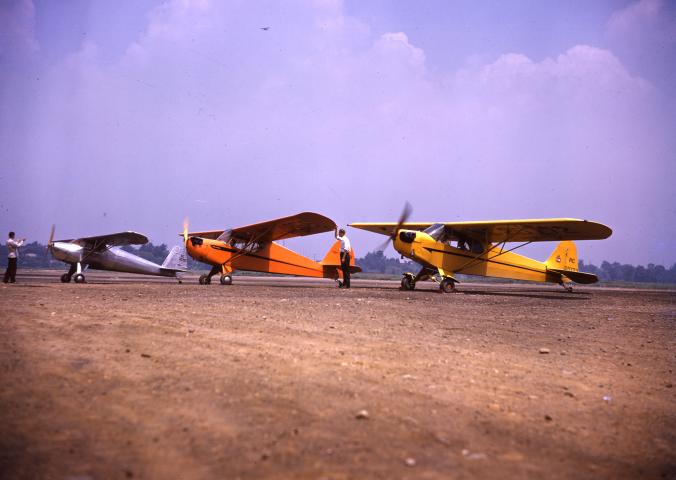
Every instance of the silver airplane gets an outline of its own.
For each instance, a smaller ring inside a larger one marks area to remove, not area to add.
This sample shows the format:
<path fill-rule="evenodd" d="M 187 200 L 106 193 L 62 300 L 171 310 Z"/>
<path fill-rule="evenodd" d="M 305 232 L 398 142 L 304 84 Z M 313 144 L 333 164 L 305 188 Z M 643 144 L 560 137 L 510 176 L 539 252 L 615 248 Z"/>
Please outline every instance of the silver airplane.
<path fill-rule="evenodd" d="M 169 277 L 174 277 L 181 283 L 180 273 L 187 270 L 187 259 L 185 247 L 174 246 L 161 266 L 119 248 L 126 245 L 140 245 L 148 243 L 148 237 L 135 232 L 123 232 L 106 235 L 54 241 L 54 225 L 52 227 L 48 244 L 48 248 L 55 259 L 71 264 L 69 271 L 61 276 L 61 282 L 68 283 L 72 279 L 77 283 L 85 283 L 84 272 L 87 268 L 112 271 Z"/>

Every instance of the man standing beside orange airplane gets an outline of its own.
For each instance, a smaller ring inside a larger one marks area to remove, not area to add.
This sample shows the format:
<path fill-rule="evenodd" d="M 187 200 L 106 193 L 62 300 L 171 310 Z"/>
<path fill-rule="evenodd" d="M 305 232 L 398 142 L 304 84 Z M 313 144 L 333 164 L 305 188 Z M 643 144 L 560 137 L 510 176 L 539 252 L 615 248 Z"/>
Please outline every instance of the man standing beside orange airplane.
<path fill-rule="evenodd" d="M 339 287 L 350 289 L 350 282 L 351 244 L 349 239 L 346 235 L 346 231 L 342 228 L 337 232 L 336 238 L 340 243 L 340 264 L 343 275 L 343 279 L 342 284 L 339 280 Z"/>

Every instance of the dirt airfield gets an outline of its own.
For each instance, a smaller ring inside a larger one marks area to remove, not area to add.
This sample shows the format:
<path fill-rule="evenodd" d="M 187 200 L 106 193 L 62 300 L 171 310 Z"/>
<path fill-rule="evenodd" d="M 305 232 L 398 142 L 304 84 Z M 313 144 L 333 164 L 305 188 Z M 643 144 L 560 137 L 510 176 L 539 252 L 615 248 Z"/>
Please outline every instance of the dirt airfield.
<path fill-rule="evenodd" d="M 336 289 L 332 282 L 295 279 L 236 277 L 233 286 L 199 286 L 193 277 L 179 286 L 175 281 L 90 273 L 86 285 L 60 284 L 57 272 L 20 272 L 18 285 L 0 285 L 0 373 L 0 477 L 15 479 L 233 479 L 266 478 L 279 479 L 676 478 L 676 375 L 676 291 L 581 288 L 571 295 L 554 286 L 463 284 L 458 294 L 440 294 L 432 283 L 415 292 L 399 292 L 397 282 L 357 280 L 350 291 Z"/>

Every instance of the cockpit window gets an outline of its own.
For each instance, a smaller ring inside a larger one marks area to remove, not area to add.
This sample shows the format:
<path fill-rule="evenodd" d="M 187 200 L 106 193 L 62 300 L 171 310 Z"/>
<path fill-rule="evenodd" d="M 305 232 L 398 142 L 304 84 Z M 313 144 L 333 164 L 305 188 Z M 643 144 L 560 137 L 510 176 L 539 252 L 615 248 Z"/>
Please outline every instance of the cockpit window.
<path fill-rule="evenodd" d="M 261 243 L 255 242 L 247 242 L 240 240 L 232 239 L 229 243 L 230 245 L 247 253 L 253 253 L 259 251 L 262 247 Z"/>
<path fill-rule="evenodd" d="M 252 253 L 257 251 L 261 249 L 262 245 L 258 242 L 250 240 L 247 240 L 233 236 L 233 231 L 230 229 L 223 231 L 216 240 L 222 241 L 233 247 L 241 250 L 247 253 Z"/>
<path fill-rule="evenodd" d="M 457 241 L 457 248 L 477 254 L 484 253 L 486 249 L 485 250 L 485 246 L 482 242 L 472 239 L 466 239 L 462 238 Z"/>
<path fill-rule="evenodd" d="M 485 248 L 482 242 L 470 239 L 468 242 L 469 244 L 469 248 L 472 253 L 479 254 L 484 252 Z"/>

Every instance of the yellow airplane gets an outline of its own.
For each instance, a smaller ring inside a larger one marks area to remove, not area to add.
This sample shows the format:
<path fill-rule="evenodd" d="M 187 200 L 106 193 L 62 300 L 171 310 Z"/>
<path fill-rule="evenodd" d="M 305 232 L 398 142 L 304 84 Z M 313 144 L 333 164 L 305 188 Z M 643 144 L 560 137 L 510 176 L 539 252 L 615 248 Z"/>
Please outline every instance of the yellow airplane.
<path fill-rule="evenodd" d="M 402 290 L 413 290 L 417 282 L 430 279 L 440 282 L 440 291 L 447 293 L 454 291 L 457 281 L 455 273 L 561 284 L 568 292 L 573 290 L 571 282 L 589 284 L 599 281 L 596 275 L 578 271 L 578 259 L 576 247 L 572 240 L 592 240 L 608 238 L 613 232 L 610 228 L 602 224 L 584 220 L 563 218 L 464 222 L 406 222 L 411 208 L 407 205 L 398 223 L 353 223 L 349 226 L 389 236 L 397 252 L 423 266 L 418 274 L 405 273 L 401 281 Z M 512 252 L 532 242 L 555 241 L 560 242 L 547 260 L 541 262 Z M 506 249 L 506 243 L 519 242 L 517 246 Z"/>

